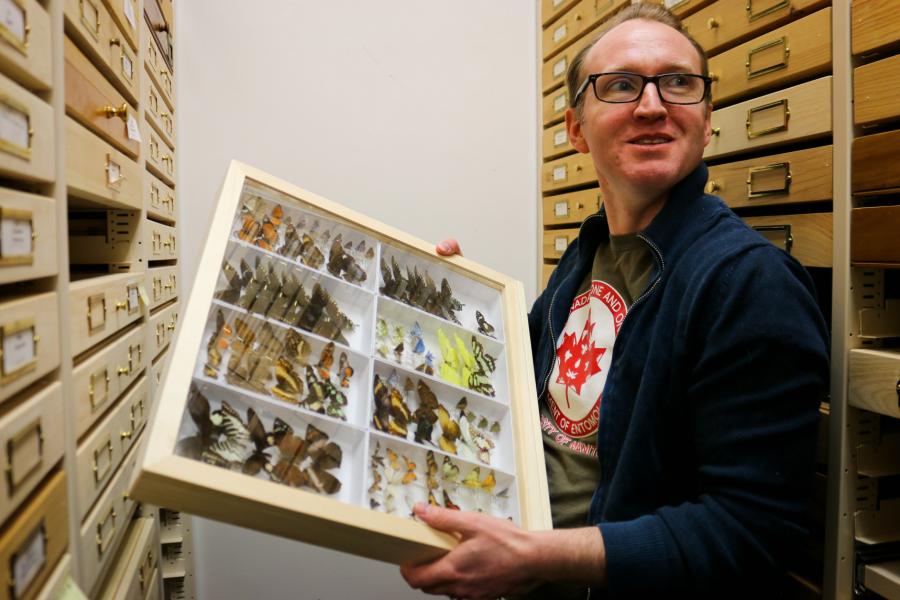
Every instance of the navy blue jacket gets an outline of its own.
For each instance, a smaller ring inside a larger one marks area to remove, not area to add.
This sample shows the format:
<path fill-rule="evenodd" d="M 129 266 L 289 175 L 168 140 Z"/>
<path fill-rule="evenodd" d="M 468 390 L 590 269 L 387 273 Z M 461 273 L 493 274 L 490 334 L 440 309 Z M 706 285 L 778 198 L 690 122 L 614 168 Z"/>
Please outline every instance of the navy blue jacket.
<path fill-rule="evenodd" d="M 798 262 L 745 225 L 719 198 L 703 193 L 708 171 L 703 163 L 673 189 L 662 210 L 639 236 L 651 247 L 656 264 L 646 289 L 634 302 L 620 329 L 602 398 L 597 443 L 602 475 L 591 502 L 588 522 L 599 525 L 606 546 L 609 597 L 730 596 L 762 586 L 778 572 L 802 535 L 812 482 L 818 409 L 828 382 L 828 335 L 808 274 Z M 565 324 L 574 295 L 591 265 L 598 243 L 610 235 L 603 211 L 583 222 L 578 239 L 569 246 L 528 317 L 539 400 L 543 401 L 555 354 L 555 342 Z"/>

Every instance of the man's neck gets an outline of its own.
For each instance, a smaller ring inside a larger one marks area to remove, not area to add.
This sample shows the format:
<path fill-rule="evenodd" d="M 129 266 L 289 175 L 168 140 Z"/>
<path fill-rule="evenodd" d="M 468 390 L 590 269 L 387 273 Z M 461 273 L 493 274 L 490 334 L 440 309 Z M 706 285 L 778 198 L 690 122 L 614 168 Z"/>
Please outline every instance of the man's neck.
<path fill-rule="evenodd" d="M 640 232 L 648 226 L 660 211 L 668 198 L 668 193 L 659 195 L 655 198 L 648 200 L 648 196 L 632 190 L 627 192 L 604 189 L 601 184 L 601 192 L 610 233 L 614 235 L 622 235 Z"/>

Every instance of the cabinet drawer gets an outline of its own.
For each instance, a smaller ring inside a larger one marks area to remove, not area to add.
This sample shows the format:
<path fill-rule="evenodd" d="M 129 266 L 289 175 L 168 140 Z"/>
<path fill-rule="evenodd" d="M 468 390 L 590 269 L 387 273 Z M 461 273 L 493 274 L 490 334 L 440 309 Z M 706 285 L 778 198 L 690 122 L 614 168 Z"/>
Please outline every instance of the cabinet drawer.
<path fill-rule="evenodd" d="M 578 3 L 578 0 L 541 0 L 541 25 L 545 27 L 558 18 L 566 11 Z"/>
<path fill-rule="evenodd" d="M 118 28 L 122 33 L 133 51 L 137 52 L 138 18 L 139 13 L 137 0 L 103 0 L 106 10 L 108 11 Z"/>
<path fill-rule="evenodd" d="M 55 180 L 55 143 L 53 111 L 49 105 L 0 73 L 0 176 L 27 180 L 49 182 Z"/>
<path fill-rule="evenodd" d="M 0 284 L 49 276 L 57 273 L 57 254 L 56 207 L 54 199 L 8 189 L 0 188 Z"/>
<path fill-rule="evenodd" d="M 706 188 L 707 193 L 719 195 L 731 208 L 754 206 L 797 203 L 828 200 L 832 198 L 832 145 L 768 156 L 709 167 L 709 178 Z"/>
<path fill-rule="evenodd" d="M 147 275 L 149 283 L 150 309 L 154 309 L 178 296 L 178 266 L 167 266 L 165 267 L 155 267 L 147 270 Z"/>
<path fill-rule="evenodd" d="M 159 91 L 162 95 L 164 101 L 170 110 L 174 110 L 174 85 L 171 72 L 145 20 L 142 21 L 143 37 L 143 42 L 145 49 L 145 68 L 151 79 L 157 86 Z"/>
<path fill-rule="evenodd" d="M 853 0 L 851 18 L 851 36 L 852 54 L 857 55 L 869 53 L 878 50 L 894 46 L 900 41 L 900 14 L 894 0 Z"/>
<path fill-rule="evenodd" d="M 714 57 L 709 60 L 710 75 L 714 80 L 711 93 L 715 103 L 724 103 L 744 98 L 762 90 L 792 83 L 816 75 L 827 73 L 831 66 L 831 9 L 827 8 L 767 33 Z"/>
<path fill-rule="evenodd" d="M 549 27 L 543 30 L 542 37 L 542 55 L 545 59 L 554 55 L 594 28 L 625 5 L 630 3 L 630 0 L 582 0 L 571 8 Z"/>
<path fill-rule="evenodd" d="M 169 186 L 175 187 L 175 160 L 174 151 L 162 140 L 157 132 L 146 124 L 143 128 L 144 144 L 144 156 L 146 160 L 147 169 Z"/>
<path fill-rule="evenodd" d="M 542 264 L 541 273 L 540 291 L 546 288 L 550 277 L 552 273 L 556 266 L 556 264 L 545 264 Z"/>
<path fill-rule="evenodd" d="M 141 173 L 138 164 L 102 140 L 70 117 L 66 117 L 66 163 L 67 189 L 71 195 L 100 203 L 109 207 L 141 209 Z"/>
<path fill-rule="evenodd" d="M 162 99 L 162 94 L 155 83 L 149 79 L 149 75 L 145 73 L 145 80 L 143 85 L 144 97 L 145 116 L 148 122 L 161 137 L 169 147 L 175 147 L 175 132 L 174 113 L 170 108 Z"/>
<path fill-rule="evenodd" d="M 856 264 L 879 264 L 894 267 L 900 266 L 900 206 L 888 206 L 853 208 L 851 214 L 851 263 Z"/>
<path fill-rule="evenodd" d="M 161 220 L 170 221 L 175 221 L 177 215 L 175 203 L 175 193 L 173 189 L 168 186 L 152 174 L 148 172 L 144 174 L 143 181 L 144 196 L 147 209 L 149 215 Z"/>
<path fill-rule="evenodd" d="M 777 246 L 785 250 L 806 267 L 832 267 L 832 213 L 814 213 L 808 214 L 749 217 L 743 220 Z"/>
<path fill-rule="evenodd" d="M 149 354 L 145 348 L 146 329 L 142 325 L 137 327 L 100 349 L 75 367 L 73 374 L 73 390 L 71 394 L 75 406 L 76 438 L 80 438 L 138 377 L 144 370 L 149 361 Z"/>
<path fill-rule="evenodd" d="M 712 3 L 715 0 L 663 0 L 663 5 L 680 18 L 685 19 L 687 15 L 691 14 Z"/>
<path fill-rule="evenodd" d="M 30 600 L 40 592 L 44 583 L 50 576 L 68 544 L 68 521 L 65 476 L 61 470 L 50 478 L 8 526 L 0 538 L 0 564 L 5 565 L 0 571 L 0 587 L 3 591 L 3 598 L 14 598 L 22 600 Z"/>
<path fill-rule="evenodd" d="M 140 98 L 138 68 L 135 51 L 129 47 L 125 37 L 114 21 L 106 7 L 100 0 L 64 0 L 65 28 L 67 33 L 131 104 L 136 104 Z"/>
<path fill-rule="evenodd" d="M 565 84 L 566 73 L 569 66 L 576 55 L 583 45 L 582 43 L 576 43 L 558 55 L 544 62 L 542 68 L 542 91 L 545 94 Z"/>
<path fill-rule="evenodd" d="M 106 569 L 117 554 L 116 550 L 128 527 L 135 503 L 128 495 L 130 479 L 137 466 L 138 452 L 132 451 L 126 456 L 121 468 L 112 477 L 110 483 L 84 521 L 81 527 L 78 544 L 82 565 L 82 583 L 86 589 L 97 587 L 99 576 Z M 96 597 L 93 593 L 88 597 Z"/>
<path fill-rule="evenodd" d="M 116 406 L 78 446 L 76 453 L 76 485 L 77 513 L 80 518 L 84 518 L 102 491 L 110 481 L 117 468 L 136 440 L 146 420 L 146 414 L 149 408 L 149 389 L 147 377 L 142 376 L 136 384 Z"/>
<path fill-rule="evenodd" d="M 166 350 L 156 358 L 150 368 L 151 388 L 151 396 L 155 401 L 162 388 L 162 383 L 168 369 L 169 358 L 173 355 Z"/>
<path fill-rule="evenodd" d="M 545 129 L 542 135 L 542 150 L 544 160 L 552 159 L 563 155 L 572 153 L 576 150 L 570 145 L 565 124 L 565 122 L 558 125 Z"/>
<path fill-rule="evenodd" d="M 39 594 L 35 596 L 35 600 L 59 600 L 62 596 L 63 591 L 72 575 L 71 555 L 66 553 L 59 560 L 51 575 L 46 580 Z"/>
<path fill-rule="evenodd" d="M 894 120 L 900 117 L 900 63 L 900 54 L 879 61 L 858 67 L 854 70 L 854 116 L 856 124 L 865 126 L 878 124 Z"/>
<path fill-rule="evenodd" d="M 152 356 L 155 357 L 165 348 L 174 336 L 177 324 L 179 307 L 179 303 L 175 303 L 170 306 L 161 310 L 150 318 L 149 341 Z"/>
<path fill-rule="evenodd" d="M 576 239 L 579 232 L 579 228 L 567 228 L 569 229 L 546 230 L 543 233 L 543 259 L 557 259 L 561 257 L 570 243 Z"/>
<path fill-rule="evenodd" d="M 706 159 L 732 155 L 740 152 L 771 147 L 779 145 L 828 135 L 832 128 L 831 89 L 832 77 L 828 76 L 714 111 L 712 115 L 713 137 L 703 153 Z"/>
<path fill-rule="evenodd" d="M 543 225 L 579 224 L 586 218 L 599 210 L 601 196 L 598 188 L 585 190 L 544 197 L 542 201 L 543 207 Z"/>
<path fill-rule="evenodd" d="M 133 520 L 121 545 L 117 562 L 113 567 L 98 596 L 99 600 L 143 600 L 153 586 L 159 584 L 159 554 L 158 529 L 154 518 L 138 518 Z"/>
<path fill-rule="evenodd" d="M 28 496 L 45 476 L 59 461 L 63 455 L 64 428 L 63 423 L 63 399 L 60 382 L 56 382 L 44 388 L 0 418 L 0 463 L 7 467 L 0 497 L 0 523 L 4 522 Z"/>
<path fill-rule="evenodd" d="M 65 63 L 65 96 L 67 113 L 83 125 L 132 158 L 137 156 L 140 146 L 138 141 L 129 137 L 127 123 L 131 120 L 133 128 L 137 126 L 136 111 L 93 65 L 69 38 L 64 37 Z"/>
<path fill-rule="evenodd" d="M 52 84 L 51 33 L 50 18 L 45 9 L 35 0 L 5 0 L 0 3 L 3 13 L 3 18 L 0 22 L 0 70 L 8 75 L 29 89 L 42 91 L 50 89 Z"/>
<path fill-rule="evenodd" d="M 0 403 L 60 365 L 59 351 L 58 299 L 56 292 L 52 292 L 31 296 L 27 296 L 0 303 Z"/>
<path fill-rule="evenodd" d="M 578 153 L 546 163 L 542 165 L 542 189 L 546 192 L 560 190 L 597 181 L 596 173 L 594 169 L 590 154 Z"/>
<path fill-rule="evenodd" d="M 877 191 L 900 191 L 900 169 L 895 168 L 900 160 L 900 132 L 896 130 L 857 138 L 853 141 L 852 164 L 852 189 L 854 193 L 859 193 Z"/>
<path fill-rule="evenodd" d="M 801 15 L 830 4 L 827 0 L 792 0 L 786 2 L 767 0 L 752 0 L 746 1 L 720 0 L 684 19 L 683 25 L 709 55 L 713 55 L 725 48 L 797 18 Z M 793 44 L 790 52 L 793 54 Z"/>
<path fill-rule="evenodd" d="M 140 290 L 144 283 L 144 274 L 123 273 L 98 277 L 72 282 L 70 286 L 69 299 L 69 312 L 71 332 L 72 354 L 77 355 L 133 322 L 141 318 Z"/>
<path fill-rule="evenodd" d="M 850 353 L 849 366 L 849 403 L 853 406 L 895 418 L 900 418 L 900 352 L 892 350 L 851 349 Z"/>
<path fill-rule="evenodd" d="M 146 237 L 145 242 L 149 253 L 147 258 L 152 261 L 159 260 L 169 260 L 177 258 L 176 237 L 176 228 L 153 221 L 147 220 L 145 224 Z"/>
<path fill-rule="evenodd" d="M 568 107 L 568 91 L 566 87 L 563 87 L 545 96 L 542 101 L 542 108 L 543 124 L 546 127 L 564 120 L 565 112 Z"/>

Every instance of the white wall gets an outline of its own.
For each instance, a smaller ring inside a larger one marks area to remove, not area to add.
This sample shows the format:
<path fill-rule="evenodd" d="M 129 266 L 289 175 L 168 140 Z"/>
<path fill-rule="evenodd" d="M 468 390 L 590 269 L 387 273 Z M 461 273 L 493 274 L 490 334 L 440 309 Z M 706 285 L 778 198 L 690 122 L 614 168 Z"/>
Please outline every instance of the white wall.
<path fill-rule="evenodd" d="M 229 161 L 236 158 L 432 242 L 455 234 L 468 257 L 523 281 L 530 301 L 536 292 L 537 236 L 537 3 L 512 0 L 442 2 L 435 0 L 271 0 L 250 2 L 235 0 L 184 0 L 176 2 L 176 59 L 178 150 L 182 282 L 192 283 L 210 212 Z M 195 567 L 200 598 L 414 598 L 393 567 L 198 519 L 195 523 Z"/>

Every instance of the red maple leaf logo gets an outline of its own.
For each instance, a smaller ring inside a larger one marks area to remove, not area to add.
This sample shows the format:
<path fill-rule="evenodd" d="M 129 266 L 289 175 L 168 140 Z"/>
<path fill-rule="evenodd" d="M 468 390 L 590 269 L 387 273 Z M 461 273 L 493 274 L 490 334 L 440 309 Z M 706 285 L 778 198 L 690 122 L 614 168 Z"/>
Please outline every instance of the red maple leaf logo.
<path fill-rule="evenodd" d="M 580 336 L 577 340 L 574 333 L 564 334 L 563 341 L 557 350 L 557 357 L 559 361 L 559 375 L 555 383 L 565 384 L 567 409 L 571 407 L 568 397 L 569 388 L 580 394 L 582 386 L 592 376 L 601 371 L 600 362 L 607 349 L 594 346 L 591 340 L 591 334 L 595 325 L 591 320 L 591 314 L 590 309 L 586 321 Z"/>

